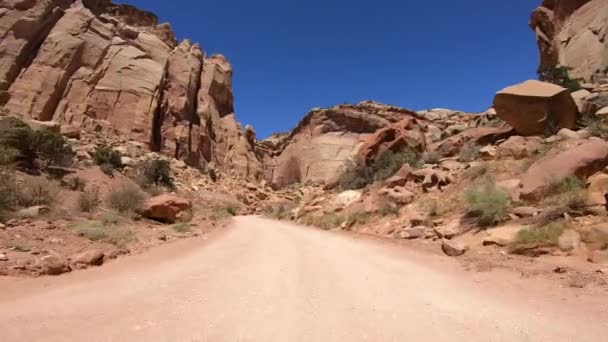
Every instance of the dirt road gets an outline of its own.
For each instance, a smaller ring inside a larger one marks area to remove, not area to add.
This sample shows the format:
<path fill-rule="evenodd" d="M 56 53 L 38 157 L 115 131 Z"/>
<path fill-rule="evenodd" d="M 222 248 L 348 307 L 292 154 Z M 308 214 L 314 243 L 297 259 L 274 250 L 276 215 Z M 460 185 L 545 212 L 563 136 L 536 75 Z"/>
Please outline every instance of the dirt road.
<path fill-rule="evenodd" d="M 0 340 L 5 342 L 20 341 L 87 341 L 455 341 L 605 341 L 608 335 L 608 315 L 605 296 L 599 299 L 576 295 L 576 291 L 538 280 L 527 280 L 503 273 L 480 274 L 464 272 L 452 259 L 424 255 L 381 243 L 252 217 L 239 217 L 233 226 L 216 238 L 183 242 L 119 261 L 95 270 L 80 272 L 57 278 L 22 280 L 0 279 Z"/>

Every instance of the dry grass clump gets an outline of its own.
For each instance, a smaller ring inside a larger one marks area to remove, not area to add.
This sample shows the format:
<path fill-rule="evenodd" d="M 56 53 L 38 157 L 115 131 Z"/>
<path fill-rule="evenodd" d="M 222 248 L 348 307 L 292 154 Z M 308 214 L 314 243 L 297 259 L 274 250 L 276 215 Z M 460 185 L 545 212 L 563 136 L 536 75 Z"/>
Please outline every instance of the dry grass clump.
<path fill-rule="evenodd" d="M 135 184 L 126 184 L 114 190 L 109 194 L 108 201 L 109 206 L 123 215 L 132 215 L 141 209 L 146 199 L 145 193 Z"/>
<path fill-rule="evenodd" d="M 498 187 L 492 179 L 486 178 L 481 184 L 473 186 L 466 190 L 464 198 L 468 205 L 468 214 L 475 219 L 480 226 L 489 226 L 497 224 L 504 220 L 508 213 L 510 205 L 510 200 L 509 196 L 505 191 Z"/>

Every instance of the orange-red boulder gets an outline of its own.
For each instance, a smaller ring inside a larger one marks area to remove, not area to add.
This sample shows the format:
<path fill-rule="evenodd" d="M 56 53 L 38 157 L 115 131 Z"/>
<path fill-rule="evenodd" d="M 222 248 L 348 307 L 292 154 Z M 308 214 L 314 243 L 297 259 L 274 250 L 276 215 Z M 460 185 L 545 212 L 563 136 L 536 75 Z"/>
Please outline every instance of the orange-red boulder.
<path fill-rule="evenodd" d="M 144 217 L 170 223 L 178 221 L 179 215 L 183 212 L 191 209 L 192 205 L 191 201 L 187 199 L 171 194 L 164 194 L 149 199 L 144 205 L 141 212 Z"/>

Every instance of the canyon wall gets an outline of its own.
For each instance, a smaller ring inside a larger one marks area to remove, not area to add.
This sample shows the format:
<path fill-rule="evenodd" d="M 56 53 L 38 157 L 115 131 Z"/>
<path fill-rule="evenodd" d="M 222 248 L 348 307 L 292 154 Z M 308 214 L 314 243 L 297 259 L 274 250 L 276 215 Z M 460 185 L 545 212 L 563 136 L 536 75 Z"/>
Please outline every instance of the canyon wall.
<path fill-rule="evenodd" d="M 9 112 L 34 120 L 58 122 L 66 126 L 99 131 L 110 129 L 149 146 L 151 150 L 186 161 L 194 165 L 209 164 L 245 177 L 259 179 L 262 175 L 262 167 L 254 152 L 252 130 L 245 132 L 235 118 L 231 83 L 232 68 L 227 59 L 219 55 L 207 57 L 198 45 L 187 41 L 177 42 L 169 24 L 159 24 L 155 15 L 127 5 L 117 5 L 105 0 L 1 0 L 0 6 L 0 102 Z"/>
<path fill-rule="evenodd" d="M 607 73 L 608 61 L 608 1 L 604 0 L 544 0 L 538 8 L 533 12 L 530 24 L 531 28 L 535 31 L 540 52 L 540 67 L 552 67 L 559 65 L 571 67 L 570 77 L 588 80 L 596 73 Z"/>

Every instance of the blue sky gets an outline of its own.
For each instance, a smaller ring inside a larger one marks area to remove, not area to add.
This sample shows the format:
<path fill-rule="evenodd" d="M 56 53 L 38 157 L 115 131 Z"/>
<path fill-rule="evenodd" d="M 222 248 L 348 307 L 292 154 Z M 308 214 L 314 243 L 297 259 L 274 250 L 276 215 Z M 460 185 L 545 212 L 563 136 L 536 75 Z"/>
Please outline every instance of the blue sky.
<path fill-rule="evenodd" d="M 156 13 L 160 19 L 171 23 L 179 39 L 188 38 L 199 43 L 208 54 L 221 53 L 228 57 L 234 68 L 233 83 L 237 118 L 244 124 L 253 124 L 261 138 L 273 132 L 290 130 L 312 107 L 327 107 L 344 102 L 353 103 L 368 99 L 417 110 L 439 107 L 481 112 L 490 106 L 495 92 L 508 85 L 535 77 L 538 57 L 534 35 L 528 26 L 530 14 L 541 0 L 428 0 L 424 1 L 390 0 L 361 1 L 357 0 L 189 0 L 119 0 Z"/>

